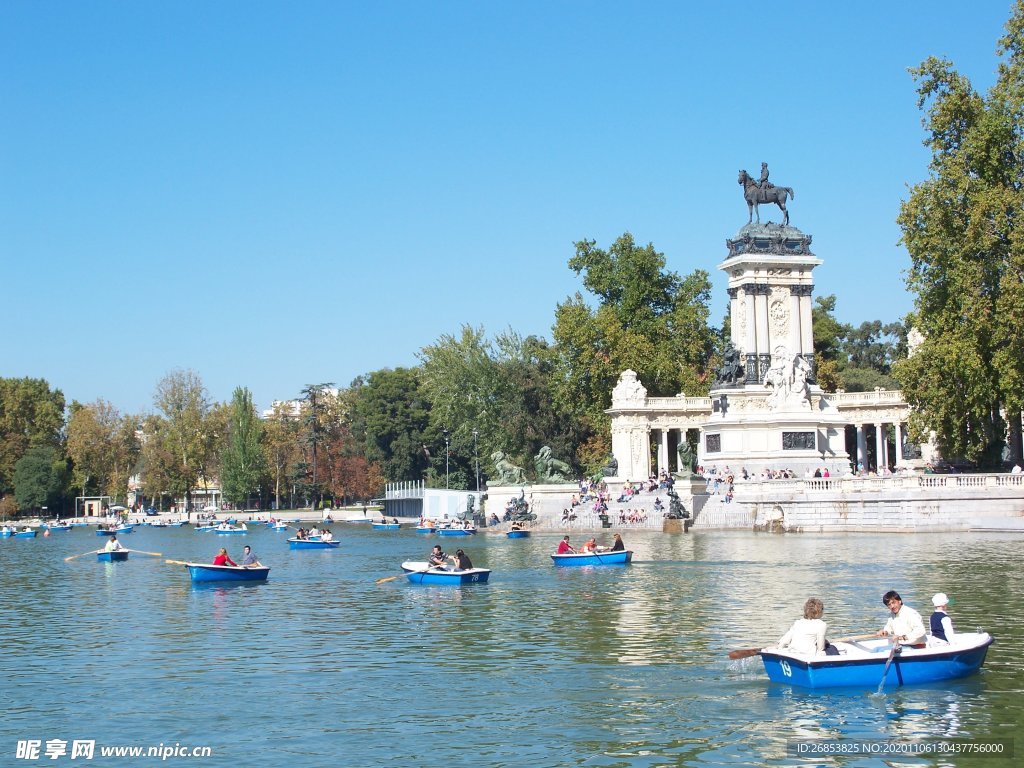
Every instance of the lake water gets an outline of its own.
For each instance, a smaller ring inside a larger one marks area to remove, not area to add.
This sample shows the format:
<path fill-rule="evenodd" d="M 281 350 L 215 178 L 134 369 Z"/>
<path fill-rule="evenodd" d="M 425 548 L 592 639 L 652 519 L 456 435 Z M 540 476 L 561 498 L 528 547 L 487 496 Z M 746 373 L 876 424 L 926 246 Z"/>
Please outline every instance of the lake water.
<path fill-rule="evenodd" d="M 627 567 L 554 568 L 549 557 L 561 534 L 548 533 L 513 541 L 497 535 L 445 538 L 335 524 L 342 548 L 330 551 L 290 551 L 284 535 L 259 527 L 242 537 L 140 527 L 121 539 L 130 548 L 161 551 L 163 558 L 134 556 L 127 563 L 99 564 L 93 555 L 66 562 L 63 557 L 103 546 L 90 527 L 30 540 L 0 539 L 0 702 L 0 765 L 51 765 L 340 766 L 534 766 L 929 765 L 1012 765 L 1010 758 L 919 758 L 884 762 L 876 757 L 799 758 L 786 751 L 789 740 L 1012 740 L 1024 725 L 1024 616 L 1020 575 L 1024 537 L 1011 534 L 852 535 L 622 532 L 635 561 Z M 996 638 L 980 675 L 941 685 L 870 691 L 805 691 L 767 682 L 759 657 L 730 662 L 729 649 L 773 643 L 799 615 L 807 596 L 823 598 L 832 637 L 874 631 L 887 617 L 879 597 L 892 587 L 927 618 L 931 594 L 943 590 L 956 600 L 950 612 L 959 630 L 988 629 Z M 462 545 L 477 565 L 494 569 L 489 584 L 460 587 L 413 586 L 403 578 L 377 585 L 406 559 L 423 560 L 434 542 L 451 552 Z M 247 542 L 273 570 L 266 585 L 193 588 L 183 567 L 164 563 L 164 558 L 208 562 L 222 545 L 237 559 Z M 209 757 L 132 758 L 100 756 L 100 746 L 209 747 Z M 18 743 L 66 740 L 68 754 L 34 760 L 18 757 Z M 73 740 L 95 741 L 94 759 L 70 758 Z"/>

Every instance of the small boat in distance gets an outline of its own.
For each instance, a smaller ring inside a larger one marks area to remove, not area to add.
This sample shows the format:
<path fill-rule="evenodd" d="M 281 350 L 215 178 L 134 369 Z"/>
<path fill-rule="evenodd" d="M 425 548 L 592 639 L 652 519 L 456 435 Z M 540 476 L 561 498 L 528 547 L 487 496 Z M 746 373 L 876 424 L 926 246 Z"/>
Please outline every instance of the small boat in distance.
<path fill-rule="evenodd" d="M 811 657 L 782 649 L 766 648 L 759 651 L 770 681 L 812 689 L 847 686 L 866 687 L 880 686 L 884 670 L 886 685 L 897 686 L 935 682 L 960 678 L 973 674 L 982 666 L 989 646 L 995 641 L 987 632 L 965 633 L 958 632 L 950 643 L 931 641 L 925 648 L 901 647 L 888 664 L 892 647 L 887 637 L 864 641 L 835 642 L 841 655 Z"/>
<path fill-rule="evenodd" d="M 129 525 L 123 525 L 112 527 L 100 528 L 96 530 L 96 536 L 110 536 L 131 533 L 133 530 L 133 526 Z"/>
<path fill-rule="evenodd" d="M 620 550 L 617 551 L 557 554 L 551 555 L 553 561 L 556 566 L 584 566 L 607 565 L 618 565 L 630 563 L 633 554 L 632 550 Z"/>
<path fill-rule="evenodd" d="M 215 534 L 245 534 L 248 530 L 245 524 L 240 525 L 240 526 L 227 523 L 222 523 L 212 529 Z"/>
<path fill-rule="evenodd" d="M 522 528 L 513 528 L 506 533 L 507 538 L 511 539 L 524 538 L 528 538 L 530 535 L 530 531 L 526 529 Z"/>
<path fill-rule="evenodd" d="M 464 536 L 475 535 L 477 531 L 475 527 L 469 526 L 456 526 L 448 527 L 442 526 L 437 528 L 435 532 L 439 535 L 444 536 Z"/>
<path fill-rule="evenodd" d="M 222 581 L 237 582 L 241 581 L 250 582 L 266 581 L 271 569 L 267 566 L 254 566 L 250 567 L 222 565 L 213 565 L 193 563 L 185 563 L 192 582 L 211 582 Z"/>
<path fill-rule="evenodd" d="M 371 524 L 372 529 L 377 530 L 399 530 L 401 526 L 399 523 L 388 523 L 384 522 L 376 523 L 376 522 Z"/>
<path fill-rule="evenodd" d="M 19 531 L 15 531 L 13 534 L 13 537 L 20 538 L 36 538 L 38 531 L 26 528 Z"/>

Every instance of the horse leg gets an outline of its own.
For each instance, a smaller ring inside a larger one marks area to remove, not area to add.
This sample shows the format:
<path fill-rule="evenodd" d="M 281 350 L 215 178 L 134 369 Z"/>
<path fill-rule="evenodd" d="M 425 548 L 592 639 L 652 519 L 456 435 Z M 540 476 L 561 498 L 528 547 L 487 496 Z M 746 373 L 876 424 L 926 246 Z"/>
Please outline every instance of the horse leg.
<path fill-rule="evenodd" d="M 782 222 L 783 226 L 788 226 L 789 222 L 788 210 L 787 209 L 784 202 L 780 200 L 777 203 L 781 210 L 783 215 L 783 218 Z"/>
<path fill-rule="evenodd" d="M 753 215 L 753 211 L 754 207 L 752 203 L 748 201 L 748 224 L 752 223 Z"/>

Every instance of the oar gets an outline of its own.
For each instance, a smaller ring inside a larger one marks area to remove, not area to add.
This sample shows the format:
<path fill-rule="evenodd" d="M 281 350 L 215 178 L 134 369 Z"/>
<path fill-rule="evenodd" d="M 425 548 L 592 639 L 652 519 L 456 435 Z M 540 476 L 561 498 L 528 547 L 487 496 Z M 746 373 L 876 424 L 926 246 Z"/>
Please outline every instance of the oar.
<path fill-rule="evenodd" d="M 104 551 L 103 549 L 95 550 L 80 554 L 71 556 L 64 558 L 65 562 L 73 560 L 86 555 L 95 554 Z"/>
<path fill-rule="evenodd" d="M 893 646 L 890 652 L 884 668 L 882 677 L 875 695 L 881 695 L 884 687 L 888 671 L 893 661 L 901 646 L 898 641 L 894 637 Z"/>
<path fill-rule="evenodd" d="M 374 583 L 379 584 L 391 581 L 400 578 L 409 574 L 420 574 L 425 573 L 434 568 L 435 566 L 431 565 L 431 566 L 425 569 L 415 571 L 405 572 L 401 574 L 383 578 L 379 579 Z"/>
<path fill-rule="evenodd" d="M 171 564 L 186 565 L 190 565 L 187 562 L 178 560 L 169 559 L 165 559 L 165 563 Z"/>
<path fill-rule="evenodd" d="M 745 658 L 759 654 L 762 648 L 766 646 L 755 648 L 740 649 L 729 652 L 728 657 L 731 659 L 738 659 Z M 849 642 L 868 639 L 877 637 L 877 635 L 872 633 L 836 639 L 834 642 Z"/>
<path fill-rule="evenodd" d="M 123 551 L 140 554 L 155 556 L 159 557 L 162 556 L 162 553 L 145 551 L 133 549 L 126 549 Z"/>

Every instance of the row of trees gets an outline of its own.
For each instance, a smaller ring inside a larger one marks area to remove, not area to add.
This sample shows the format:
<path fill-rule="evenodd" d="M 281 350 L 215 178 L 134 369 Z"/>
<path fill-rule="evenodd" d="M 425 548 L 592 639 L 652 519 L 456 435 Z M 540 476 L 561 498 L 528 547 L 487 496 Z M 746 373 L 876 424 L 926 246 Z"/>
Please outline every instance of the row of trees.
<path fill-rule="evenodd" d="M 147 497 L 188 498 L 205 481 L 217 478 L 227 499 L 243 505 L 256 496 L 286 502 L 374 497 L 386 480 L 422 479 L 456 488 L 475 488 L 496 450 L 525 466 L 544 444 L 583 475 L 596 472 L 609 458 L 610 436 L 606 411 L 619 372 L 632 367 L 653 396 L 706 394 L 728 335 L 728 317 L 719 329 L 709 324 L 710 278 L 702 269 L 684 276 L 667 269 L 664 255 L 626 233 L 604 250 L 591 240 L 579 241 L 568 263 L 590 295 L 578 293 L 555 307 L 552 341 L 506 331 L 489 340 L 483 329 L 467 325 L 419 351 L 419 366 L 370 372 L 339 391 L 329 384 L 310 385 L 302 392 L 298 411 L 289 403 L 278 405 L 268 419 L 258 419 L 248 389 L 238 388 L 230 403 L 211 403 L 199 377 L 191 371 L 173 371 L 157 384 L 152 414 L 124 415 L 107 402 L 65 404 L 63 394 L 39 379 L 0 379 L 0 512 L 49 506 L 74 494 L 123 496 L 130 476 L 141 472 Z M 911 434 L 922 441 L 934 436 L 943 455 L 993 466 L 1003 459 L 1021 462 L 1021 416 L 1024 409 L 1024 21 L 1024 0 L 1017 0 L 999 47 L 998 78 L 988 94 L 980 94 L 945 60 L 930 58 L 914 70 L 931 159 L 929 179 L 913 187 L 897 218 L 912 262 L 907 284 L 915 296 L 915 311 L 901 322 L 868 321 L 856 327 L 835 320 L 836 297 L 820 297 L 813 312 L 818 379 L 825 391 L 901 387 L 912 406 Z M 915 352 L 907 354 L 908 328 L 921 332 Z"/>

